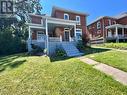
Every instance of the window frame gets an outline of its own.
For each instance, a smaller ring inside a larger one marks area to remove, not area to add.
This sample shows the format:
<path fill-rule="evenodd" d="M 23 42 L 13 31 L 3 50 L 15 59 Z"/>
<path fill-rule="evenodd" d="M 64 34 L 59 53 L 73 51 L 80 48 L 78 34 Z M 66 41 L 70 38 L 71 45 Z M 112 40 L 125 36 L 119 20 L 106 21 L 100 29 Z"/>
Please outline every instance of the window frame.
<path fill-rule="evenodd" d="M 78 22 L 77 25 L 81 25 L 81 17 L 80 16 L 76 16 L 76 20 Z M 79 18 L 79 22 L 77 19 L 77 18 Z"/>
<path fill-rule="evenodd" d="M 80 33 L 81 34 L 81 38 L 82 36 L 82 29 L 78 28 L 76 30 L 76 39 L 78 40 L 82 40 L 82 38 L 79 39 L 77 37 L 77 33 Z M 80 30 L 80 32 L 77 32 L 77 30 Z"/>
<path fill-rule="evenodd" d="M 69 20 L 69 15 L 70 14 L 64 13 L 64 20 Z M 67 15 L 68 19 L 65 19 L 65 15 L 66 17 Z"/>
<path fill-rule="evenodd" d="M 45 35 L 42 31 L 37 31 L 37 41 L 45 41 Z M 38 33 L 43 33 L 41 34 L 42 36 L 40 40 L 39 37 L 40 34 Z M 43 36 L 44 38 L 42 39 Z"/>
<path fill-rule="evenodd" d="M 108 24 L 111 25 L 112 25 L 111 20 L 112 19 L 108 19 Z"/>
<path fill-rule="evenodd" d="M 101 27 L 101 22 L 99 20 L 97 23 L 97 29 L 100 29 Z M 99 25 L 100 25 L 100 26 L 99 27 Z"/>

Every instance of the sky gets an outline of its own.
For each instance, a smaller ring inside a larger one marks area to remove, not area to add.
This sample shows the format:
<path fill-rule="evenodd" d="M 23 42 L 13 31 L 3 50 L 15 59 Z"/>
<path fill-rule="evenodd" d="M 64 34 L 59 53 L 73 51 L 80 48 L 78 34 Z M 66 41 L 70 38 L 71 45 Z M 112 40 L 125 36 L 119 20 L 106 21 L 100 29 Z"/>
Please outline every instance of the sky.
<path fill-rule="evenodd" d="M 115 16 L 121 13 L 126 12 L 127 12 L 127 0 L 40 0 L 43 7 L 42 13 L 45 14 L 49 15 L 50 17 L 52 9 L 53 6 L 57 6 L 62 8 L 74 10 L 79 11 L 84 13 L 88 13 L 90 15 L 87 18 L 87 24 L 88 24 L 93 21 L 97 18 L 101 16 Z"/>

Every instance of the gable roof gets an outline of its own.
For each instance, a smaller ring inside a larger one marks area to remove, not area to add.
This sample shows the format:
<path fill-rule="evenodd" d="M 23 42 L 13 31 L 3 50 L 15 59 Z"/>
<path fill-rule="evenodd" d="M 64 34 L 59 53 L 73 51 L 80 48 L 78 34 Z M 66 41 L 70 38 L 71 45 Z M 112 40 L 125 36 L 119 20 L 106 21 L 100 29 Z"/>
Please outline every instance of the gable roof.
<path fill-rule="evenodd" d="M 90 23 L 88 26 L 104 18 L 109 18 L 116 19 L 118 18 L 107 16 L 101 16 L 99 17 Z"/>
<path fill-rule="evenodd" d="M 115 18 L 120 19 L 127 16 L 127 12 L 124 12 L 116 16 L 114 16 Z"/>
<path fill-rule="evenodd" d="M 55 11 L 56 10 L 60 10 L 61 11 L 73 13 L 81 15 L 89 16 L 89 14 L 82 12 L 73 10 L 61 8 L 62 7 L 53 6 L 52 10 L 52 14 L 51 15 L 52 17 Z"/>

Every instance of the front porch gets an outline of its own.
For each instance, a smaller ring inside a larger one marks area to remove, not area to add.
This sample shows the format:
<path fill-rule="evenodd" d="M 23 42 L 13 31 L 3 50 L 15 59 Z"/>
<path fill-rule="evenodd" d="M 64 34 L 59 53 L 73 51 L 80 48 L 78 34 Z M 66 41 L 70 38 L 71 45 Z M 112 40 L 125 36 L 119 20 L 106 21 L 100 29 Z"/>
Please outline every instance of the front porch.
<path fill-rule="evenodd" d="M 112 40 L 116 40 L 114 41 L 119 42 L 121 40 L 125 41 L 126 39 L 127 41 L 127 25 L 115 24 L 116 25 L 107 26 L 106 29 L 107 30 L 106 33 L 106 39 L 107 41 Z"/>
<path fill-rule="evenodd" d="M 75 45 L 78 39 L 76 37 L 76 23 L 78 22 L 74 21 L 60 19 L 52 18 L 48 17 L 46 17 L 43 18 L 44 21 L 44 18 L 45 18 L 45 24 L 45 28 L 44 25 L 40 24 L 32 25 L 34 24 L 28 24 L 29 26 L 29 33 L 28 46 L 28 50 L 30 51 L 32 50 L 31 45 L 32 44 L 34 44 L 44 49 L 47 49 L 47 53 L 48 55 L 50 54 L 54 54 L 57 48 L 62 48 L 62 44 L 67 43 L 72 43 L 69 45 Z"/>

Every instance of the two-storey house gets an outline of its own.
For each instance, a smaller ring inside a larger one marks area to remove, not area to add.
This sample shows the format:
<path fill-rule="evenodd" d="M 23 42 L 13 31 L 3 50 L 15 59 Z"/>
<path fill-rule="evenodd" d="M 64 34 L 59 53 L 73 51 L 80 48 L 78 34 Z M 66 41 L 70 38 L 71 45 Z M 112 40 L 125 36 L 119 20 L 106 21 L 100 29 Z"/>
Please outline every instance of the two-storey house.
<path fill-rule="evenodd" d="M 110 40 L 111 41 L 117 41 L 117 42 L 121 40 L 125 41 L 127 38 L 127 13 L 123 13 L 117 16 L 112 17 L 106 16 L 99 17 L 98 19 L 94 21 L 90 24 L 87 26 L 91 39 L 91 42 L 95 43 L 98 42 L 105 42 Z"/>
<path fill-rule="evenodd" d="M 32 50 L 31 45 L 32 44 L 34 44 L 47 49 L 47 53 L 50 54 L 54 54 L 56 49 L 59 48 L 61 48 L 65 50 L 68 56 L 75 56 L 82 55 L 76 47 L 76 42 L 77 44 L 78 40 L 82 40 L 82 36 L 86 33 L 87 26 L 86 28 L 86 18 L 88 15 L 88 14 L 81 12 L 65 9 L 57 7 L 53 7 L 52 10 L 51 16 L 42 15 L 38 15 L 30 14 L 30 16 L 31 22 L 28 23 L 29 29 L 28 49 L 29 51 Z"/>

